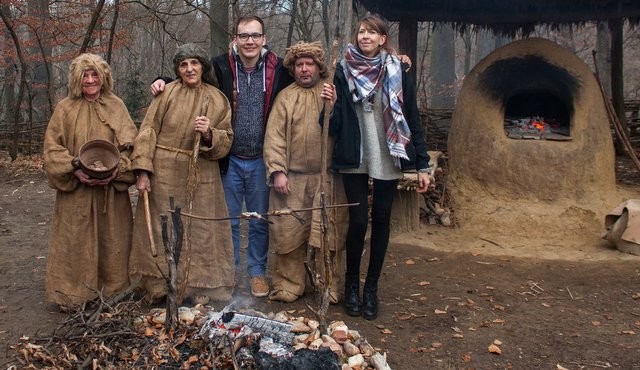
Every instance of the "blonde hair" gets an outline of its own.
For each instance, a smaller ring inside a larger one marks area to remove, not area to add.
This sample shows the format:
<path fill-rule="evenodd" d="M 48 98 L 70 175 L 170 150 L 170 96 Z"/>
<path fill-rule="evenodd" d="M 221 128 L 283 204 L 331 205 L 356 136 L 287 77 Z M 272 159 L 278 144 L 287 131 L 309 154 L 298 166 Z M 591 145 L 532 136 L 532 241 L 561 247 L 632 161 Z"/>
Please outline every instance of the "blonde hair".
<path fill-rule="evenodd" d="M 86 53 L 83 53 L 74 59 L 69 67 L 68 82 L 68 93 L 69 97 L 76 99 L 83 97 L 82 88 L 82 78 L 85 71 L 92 70 L 98 74 L 101 84 L 101 93 L 106 94 L 111 93 L 113 89 L 113 81 L 110 67 L 104 59 L 98 55 Z"/>

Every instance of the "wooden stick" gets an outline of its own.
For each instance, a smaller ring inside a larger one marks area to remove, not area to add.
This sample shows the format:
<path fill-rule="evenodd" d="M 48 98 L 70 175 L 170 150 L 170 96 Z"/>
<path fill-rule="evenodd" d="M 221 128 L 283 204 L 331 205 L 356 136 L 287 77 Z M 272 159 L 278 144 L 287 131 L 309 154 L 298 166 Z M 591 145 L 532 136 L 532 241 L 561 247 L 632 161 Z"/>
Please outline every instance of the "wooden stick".
<path fill-rule="evenodd" d="M 329 191 L 333 194 L 333 190 L 334 184 L 332 180 L 327 181 L 328 171 L 328 158 L 329 141 L 328 136 L 331 112 L 334 103 L 328 100 L 324 102 L 324 112 L 322 132 L 321 151 L 320 195 L 321 219 L 321 233 L 320 250 L 323 261 L 323 273 L 321 279 L 318 279 L 322 282 L 315 287 L 321 287 L 319 307 L 317 314 L 321 328 L 326 329 L 327 326 L 326 317 L 330 302 L 330 289 L 333 278 L 334 266 L 328 245 L 328 230 L 329 224 L 327 210 L 327 202 L 325 196 L 325 191 Z M 338 55 L 338 40 L 336 36 L 333 42 L 331 52 L 330 66 L 329 75 L 327 79 L 328 83 L 333 83 L 336 67 Z"/>
<path fill-rule="evenodd" d="M 150 212 L 150 206 L 148 192 L 147 190 L 143 190 L 143 199 L 145 214 L 146 223 L 150 245 L 151 252 L 153 257 L 157 257 L 157 250 L 155 245 L 152 227 L 152 222 Z"/>
<path fill-rule="evenodd" d="M 613 124 L 614 129 L 618 138 L 621 142 L 626 153 L 632 161 L 638 170 L 640 170 L 640 162 L 631 144 L 626 131 L 620 122 L 611 102 L 607 96 L 599 77 L 595 49 L 592 53 L 594 63 L 595 73 L 595 77 L 601 92 L 609 119 Z"/>
<path fill-rule="evenodd" d="M 200 177 L 198 165 L 199 150 L 202 133 L 198 131 L 196 131 L 194 139 L 192 155 L 189 166 L 189 172 L 187 182 L 187 203 L 188 211 L 191 212 L 193 207 L 193 199 L 197 188 L 199 184 Z M 191 252 L 191 220 L 189 217 L 185 230 L 186 234 L 185 247 L 185 252 L 186 260 L 184 266 L 183 278 L 180 282 L 178 293 L 178 304 L 182 303 L 188 282 L 190 270 Z M 204 97 L 204 101 L 201 109 L 200 116 L 206 115 L 207 113 L 210 96 L 208 95 Z"/>

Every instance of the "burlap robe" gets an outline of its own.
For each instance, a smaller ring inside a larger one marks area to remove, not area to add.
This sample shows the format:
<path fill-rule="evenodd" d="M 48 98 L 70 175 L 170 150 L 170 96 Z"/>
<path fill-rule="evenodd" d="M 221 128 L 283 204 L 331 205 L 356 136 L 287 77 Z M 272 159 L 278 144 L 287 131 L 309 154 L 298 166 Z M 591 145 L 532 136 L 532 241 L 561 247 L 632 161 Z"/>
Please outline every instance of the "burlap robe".
<path fill-rule="evenodd" d="M 264 147 L 264 157 L 269 182 L 273 173 L 280 171 L 287 174 L 290 188 L 289 194 L 283 195 L 277 193 L 272 189 L 270 195 L 270 210 L 307 208 L 320 206 L 320 195 L 321 147 L 322 133 L 319 119 L 323 101 L 320 96 L 322 89 L 322 83 L 318 83 L 314 88 L 305 88 L 292 84 L 278 94 L 269 118 Z M 270 249 L 275 253 L 275 269 L 272 273 L 273 286 L 275 290 L 284 290 L 299 296 L 304 293 L 306 273 L 304 266 L 306 255 L 307 243 L 316 248 L 316 270 L 322 277 L 324 266 L 320 249 L 321 243 L 321 210 L 298 212 L 304 223 L 291 216 L 270 217 L 271 224 L 269 230 Z M 332 290 L 338 295 L 341 290 L 343 265 L 344 241 L 349 210 L 345 208 L 328 209 L 328 218 L 326 248 L 330 251 L 333 264 Z M 324 189 L 326 204 L 347 203 L 339 176 L 327 173 Z M 328 152 L 327 161 L 332 156 Z"/>
<path fill-rule="evenodd" d="M 131 241 L 132 215 L 128 187 L 135 182 L 129 158 L 130 147 L 137 134 L 137 130 L 122 101 L 112 94 L 104 94 L 93 103 L 82 99 L 65 98 L 57 105 L 48 125 L 44 140 L 43 153 L 47 178 L 50 186 L 57 190 L 52 222 L 45 284 L 47 301 L 66 306 L 78 304 L 96 297 L 99 290 L 105 296 L 110 296 L 128 286 L 127 267 Z M 109 140 L 121 149 L 118 177 L 109 186 L 91 187 L 81 184 L 73 174 L 72 159 L 78 156 L 81 145 L 93 139 Z"/>
<path fill-rule="evenodd" d="M 199 181 L 194 193 L 192 214 L 205 217 L 218 218 L 228 217 L 219 168 L 217 160 L 228 154 L 233 136 L 231 125 L 231 110 L 227 99 L 219 90 L 209 85 L 203 84 L 196 88 L 188 88 L 177 80 L 165 86 L 165 91 L 152 101 L 135 142 L 135 149 L 132 155 L 133 169 L 151 172 L 150 212 L 152 217 L 154 240 L 159 252 L 155 259 L 151 255 L 143 207 L 137 207 L 130 264 L 130 275 L 142 277 L 150 300 L 156 300 L 167 294 L 167 287 L 157 266 L 168 276 L 168 268 L 164 254 L 161 233 L 160 214 L 169 214 L 169 197 L 174 197 L 175 205 L 188 213 L 187 194 L 187 184 L 191 154 L 195 138 L 195 116 L 206 115 L 211 121 L 212 147 L 200 146 L 198 162 L 199 168 Z M 233 252 L 230 221 L 214 221 L 191 219 L 191 257 L 186 295 L 204 294 L 219 300 L 230 299 L 234 284 Z M 180 275 L 185 271 L 186 256 L 183 251 L 178 268 Z M 188 220 L 183 217 L 185 228 Z M 189 235 L 185 229 L 185 238 Z"/>

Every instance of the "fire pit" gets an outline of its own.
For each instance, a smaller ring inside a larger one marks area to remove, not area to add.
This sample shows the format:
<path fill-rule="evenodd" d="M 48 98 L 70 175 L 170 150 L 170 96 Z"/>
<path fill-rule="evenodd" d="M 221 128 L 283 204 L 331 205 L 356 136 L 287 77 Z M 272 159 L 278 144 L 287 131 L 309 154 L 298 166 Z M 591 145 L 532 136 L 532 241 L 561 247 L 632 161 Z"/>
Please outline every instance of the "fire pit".
<path fill-rule="evenodd" d="M 514 42 L 496 50 L 480 62 L 465 79 L 453 116 L 448 140 L 450 177 L 453 189 L 476 199 L 484 192 L 506 199 L 554 201 L 560 199 L 583 201 L 588 198 L 602 198 L 604 194 L 615 190 L 614 153 L 610 128 L 602 96 L 593 73 L 587 65 L 571 52 L 548 40 L 533 38 Z"/>

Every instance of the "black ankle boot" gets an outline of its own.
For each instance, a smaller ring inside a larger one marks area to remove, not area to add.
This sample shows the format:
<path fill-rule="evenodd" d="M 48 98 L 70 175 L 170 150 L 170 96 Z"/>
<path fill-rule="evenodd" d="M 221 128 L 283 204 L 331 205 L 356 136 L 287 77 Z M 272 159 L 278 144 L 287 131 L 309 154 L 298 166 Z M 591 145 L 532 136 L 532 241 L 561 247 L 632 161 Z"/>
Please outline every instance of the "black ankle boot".
<path fill-rule="evenodd" d="M 378 283 L 372 283 L 366 282 L 363 291 L 363 304 L 362 313 L 363 317 L 367 320 L 373 320 L 377 318 L 378 310 L 377 284 Z"/>
<path fill-rule="evenodd" d="M 345 290 L 344 305 L 345 311 L 348 315 L 353 316 L 360 316 L 362 311 L 362 307 L 359 295 L 359 278 L 356 274 L 356 276 L 346 276 L 345 283 Z"/>

